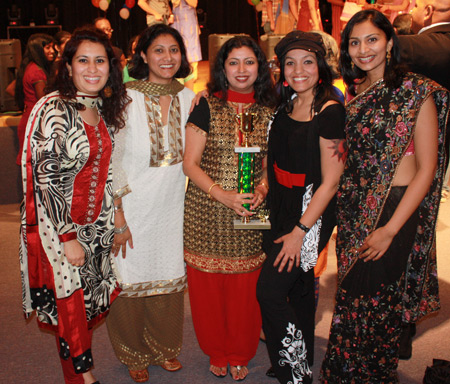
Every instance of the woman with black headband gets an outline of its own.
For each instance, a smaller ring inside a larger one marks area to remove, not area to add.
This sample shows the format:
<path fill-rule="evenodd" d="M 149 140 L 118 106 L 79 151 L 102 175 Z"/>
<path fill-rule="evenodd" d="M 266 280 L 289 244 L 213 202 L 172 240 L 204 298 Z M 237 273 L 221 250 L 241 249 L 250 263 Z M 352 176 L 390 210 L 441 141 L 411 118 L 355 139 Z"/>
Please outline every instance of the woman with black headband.
<path fill-rule="evenodd" d="M 269 132 L 268 167 L 270 220 L 273 228 L 264 236 L 264 250 L 267 255 L 258 283 L 257 294 L 260 305 L 269 354 L 275 375 L 281 383 L 297 382 L 312 383 L 312 367 L 314 351 L 314 267 L 317 257 L 328 241 L 334 226 L 334 199 L 340 176 L 344 169 L 346 150 L 344 130 L 344 108 L 340 103 L 332 85 L 332 73 L 324 58 L 326 53 L 320 34 L 294 31 L 281 40 L 275 48 L 280 64 L 281 103 Z"/>

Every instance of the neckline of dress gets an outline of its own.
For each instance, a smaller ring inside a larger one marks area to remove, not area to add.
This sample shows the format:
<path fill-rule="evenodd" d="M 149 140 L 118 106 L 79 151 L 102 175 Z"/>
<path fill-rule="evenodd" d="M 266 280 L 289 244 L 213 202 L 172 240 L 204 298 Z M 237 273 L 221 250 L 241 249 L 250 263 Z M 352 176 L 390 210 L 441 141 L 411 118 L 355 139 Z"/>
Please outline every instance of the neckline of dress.
<path fill-rule="evenodd" d="M 357 99 L 361 97 L 366 93 L 377 86 L 377 85 L 383 81 L 384 81 L 384 78 L 380 78 L 371 84 L 365 90 L 360 93 L 359 93 L 349 102 L 352 102 Z"/>

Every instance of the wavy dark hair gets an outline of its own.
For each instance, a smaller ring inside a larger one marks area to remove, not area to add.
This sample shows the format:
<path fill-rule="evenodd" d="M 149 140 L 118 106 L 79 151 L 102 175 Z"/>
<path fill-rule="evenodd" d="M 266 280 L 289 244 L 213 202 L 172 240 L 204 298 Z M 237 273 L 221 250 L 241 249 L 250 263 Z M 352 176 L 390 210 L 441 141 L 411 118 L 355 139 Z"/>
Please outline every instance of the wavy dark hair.
<path fill-rule="evenodd" d="M 149 75 L 149 68 L 147 63 L 145 63 L 141 56 L 141 53 L 147 54 L 147 50 L 156 38 L 162 35 L 170 35 L 175 39 L 180 49 L 181 57 L 181 65 L 174 77 L 177 78 L 185 78 L 190 74 L 191 68 L 187 59 L 186 50 L 183 39 L 179 32 L 175 29 L 164 24 L 155 24 L 143 31 L 138 37 L 138 42 L 135 49 L 135 53 L 132 58 L 129 71 L 130 76 L 136 79 L 147 79 Z"/>
<path fill-rule="evenodd" d="M 225 63 L 231 51 L 236 48 L 247 47 L 253 51 L 256 57 L 258 65 L 258 76 L 253 86 L 254 90 L 254 97 L 257 104 L 273 108 L 278 104 L 278 98 L 271 78 L 270 71 L 265 54 L 259 46 L 251 37 L 245 35 L 243 36 L 236 36 L 226 41 L 218 51 L 210 76 L 210 81 L 207 85 L 210 94 L 217 93 L 221 94 L 221 98 L 224 102 L 227 100 L 228 82 L 225 73 Z"/>
<path fill-rule="evenodd" d="M 370 21 L 374 26 L 383 31 L 388 42 L 392 39 L 393 43 L 391 51 L 391 59 L 386 63 L 384 71 L 384 80 L 387 87 L 395 89 L 400 86 L 405 69 L 400 62 L 400 52 L 399 43 L 393 27 L 389 20 L 380 12 L 373 9 L 359 11 L 350 19 L 343 31 L 341 40 L 340 69 L 341 73 L 350 93 L 355 96 L 355 87 L 357 79 L 362 80 L 366 78 L 367 74 L 356 65 L 352 68 L 352 61 L 348 51 L 350 36 L 354 26 L 366 21 Z"/>
<path fill-rule="evenodd" d="M 105 49 L 107 54 L 109 65 L 109 76 L 104 88 L 99 92 L 99 96 L 102 100 L 102 104 L 100 110 L 106 123 L 115 127 L 116 131 L 124 127 L 125 123 L 124 112 L 126 107 L 131 100 L 127 95 L 126 91 L 122 78 L 122 72 L 120 64 L 114 54 L 112 46 L 107 36 L 103 33 L 99 32 L 94 28 L 84 28 L 75 30 L 70 39 L 66 44 L 59 66 L 54 85 L 54 90 L 58 90 L 61 96 L 70 99 L 75 98 L 77 91 L 72 79 L 69 75 L 69 71 L 67 65 L 71 65 L 74 57 L 81 43 L 87 41 L 101 44 Z M 113 94 L 109 97 L 105 96 L 105 88 L 110 87 Z M 83 110 L 85 107 L 77 103 L 77 110 Z"/>
<path fill-rule="evenodd" d="M 53 38 L 46 34 L 34 34 L 29 37 L 16 79 L 15 92 L 15 99 L 20 109 L 24 110 L 24 100 L 23 79 L 26 68 L 29 64 L 33 62 L 43 70 L 48 80 L 51 70 L 52 62 L 48 61 L 44 52 L 44 46 L 55 43 Z"/>
<path fill-rule="evenodd" d="M 333 72 L 330 66 L 327 62 L 324 56 L 320 53 L 315 53 L 318 69 L 319 80 L 314 87 L 313 92 L 314 96 L 311 113 L 318 112 L 327 101 L 332 100 L 342 104 L 337 94 L 333 85 L 333 81 L 334 77 Z M 292 97 L 295 92 L 289 85 L 285 86 L 283 84 L 285 81 L 285 70 L 286 54 L 280 59 L 280 77 L 278 81 L 280 92 L 281 104 L 280 102 L 279 110 L 285 108 L 288 113 L 292 112 L 293 106 L 293 102 Z"/>

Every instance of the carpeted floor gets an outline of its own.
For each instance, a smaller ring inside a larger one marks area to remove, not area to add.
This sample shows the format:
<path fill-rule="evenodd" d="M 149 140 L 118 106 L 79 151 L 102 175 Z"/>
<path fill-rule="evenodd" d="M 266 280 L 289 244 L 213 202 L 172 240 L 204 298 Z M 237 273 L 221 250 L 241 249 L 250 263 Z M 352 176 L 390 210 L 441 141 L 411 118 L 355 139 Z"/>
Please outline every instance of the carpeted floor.
<path fill-rule="evenodd" d="M 34 318 L 29 321 L 24 320 L 21 309 L 21 288 L 18 257 L 19 206 L 15 205 L 0 205 L 0 252 L 2 259 L 2 266 L 0 270 L 0 363 L 0 383 L 15 383 L 54 384 L 63 382 L 57 354 L 55 340 L 53 336 L 38 329 Z M 401 361 L 399 368 L 401 383 L 410 384 L 421 383 L 426 366 L 432 364 L 432 358 L 441 358 L 450 360 L 450 259 L 448 253 L 450 242 L 450 203 L 442 204 L 438 226 L 438 247 L 439 269 L 442 309 L 438 314 L 428 317 L 418 325 L 417 332 L 413 345 L 413 358 L 408 361 Z M 150 367 L 150 384 L 182 384 L 230 383 L 234 381 L 229 376 L 219 381 L 208 372 L 208 361 L 201 351 L 196 340 L 191 320 L 188 295 L 186 295 L 184 342 L 180 360 L 184 366 L 183 370 L 173 373 L 169 373 L 158 367 Z M 316 318 L 316 362 L 313 374 L 317 377 L 327 340 L 336 283 L 336 261 L 333 244 L 331 244 L 327 270 L 321 279 L 319 307 Z M 101 324 L 94 333 L 93 352 L 96 364 L 95 374 L 102 384 L 119 384 L 134 383 L 129 377 L 125 366 L 121 365 L 115 357 L 109 342 L 105 324 Z M 256 357 L 251 362 L 249 366 L 250 373 L 245 382 L 249 384 L 276 384 L 276 380 L 264 376 L 269 364 L 264 343 L 260 342 Z"/>

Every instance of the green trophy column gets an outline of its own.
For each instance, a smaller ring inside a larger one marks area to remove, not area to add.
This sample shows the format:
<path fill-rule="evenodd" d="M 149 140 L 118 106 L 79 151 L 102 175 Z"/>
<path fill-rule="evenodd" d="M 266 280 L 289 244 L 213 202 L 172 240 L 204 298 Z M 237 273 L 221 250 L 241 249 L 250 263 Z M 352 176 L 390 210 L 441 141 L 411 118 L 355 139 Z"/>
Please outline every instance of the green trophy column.
<path fill-rule="evenodd" d="M 254 153 L 248 152 L 240 152 L 238 162 L 238 193 L 254 193 Z M 243 207 L 248 210 L 250 209 L 250 204 L 243 204 Z"/>

